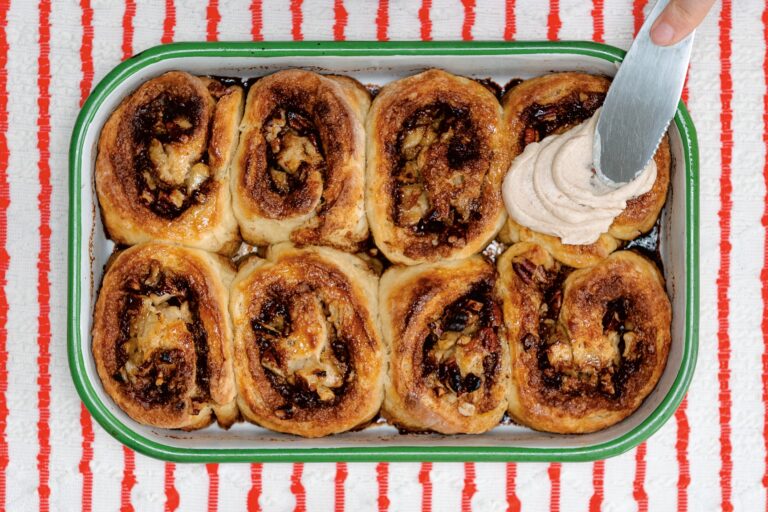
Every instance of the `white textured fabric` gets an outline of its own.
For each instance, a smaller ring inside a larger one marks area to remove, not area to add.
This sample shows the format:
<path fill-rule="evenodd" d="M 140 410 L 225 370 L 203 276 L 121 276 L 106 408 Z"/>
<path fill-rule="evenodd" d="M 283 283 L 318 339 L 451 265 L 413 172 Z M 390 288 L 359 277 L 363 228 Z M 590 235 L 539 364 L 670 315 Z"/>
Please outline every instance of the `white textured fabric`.
<path fill-rule="evenodd" d="M 8 510 L 79 510 L 88 508 L 83 474 L 93 474 L 91 510 L 106 511 L 132 506 L 137 511 L 161 511 L 178 492 L 178 511 L 239 510 L 258 503 L 264 511 L 341 509 L 357 511 L 376 510 L 389 501 L 389 510 L 455 510 L 502 511 L 520 502 L 524 510 L 582 510 L 602 502 L 602 510 L 671 510 L 687 504 L 691 510 L 715 510 L 732 503 L 737 510 L 765 510 L 764 387 L 761 358 L 764 353 L 760 272 L 764 266 L 765 150 L 764 136 L 765 40 L 762 16 L 766 4 L 758 0 L 739 0 L 738 7 L 718 3 L 697 34 L 688 85 L 689 105 L 698 130 L 701 153 L 701 311 L 699 363 L 685 411 L 689 433 L 680 413 L 641 448 L 599 464 L 435 464 L 431 467 L 418 464 L 278 465 L 172 466 L 135 454 L 135 467 L 126 466 L 126 451 L 94 422 L 91 464 L 83 466 L 81 405 L 70 379 L 66 356 L 67 145 L 81 97 L 83 16 L 92 7 L 94 85 L 126 54 L 124 12 L 132 0 L 55 0 L 50 12 L 50 84 L 41 83 L 40 8 L 49 2 L 11 0 L 4 28 L 7 36 L 7 126 L 0 126 L 8 142 L 8 166 L 0 169 L 10 188 L 5 248 L 9 256 L 4 288 L 8 303 L 7 312 L 7 388 L 3 395 L 9 411 L 5 430 L 8 458 L 3 499 Z M 342 0 L 256 0 L 253 4 L 261 9 L 260 25 L 251 14 L 252 1 L 141 0 L 129 25 L 128 54 L 160 43 L 163 36 L 175 40 L 200 40 L 216 35 L 223 40 L 246 40 L 259 31 L 266 40 L 313 39 L 374 39 L 385 35 L 391 39 L 488 39 L 590 39 L 601 34 L 593 16 L 604 18 L 602 35 L 607 43 L 627 48 L 642 0 Z M 50 417 L 40 419 L 40 392 L 48 386 L 39 376 L 46 363 L 38 358 L 47 319 L 50 323 Z M 41 86 L 50 92 L 50 131 L 41 115 L 45 101 L 38 101 Z M 733 129 L 731 180 L 721 180 L 724 161 L 728 165 L 730 121 Z M 720 87 L 731 77 L 733 85 L 732 120 L 722 108 L 731 91 Z M 731 39 L 732 54 L 721 67 L 724 46 Z M 39 143 L 50 135 L 49 155 L 41 154 Z M 252 472 L 261 474 L 261 491 L 252 486 Z M 42 186 L 50 164 L 50 197 Z M 41 219 L 40 207 L 50 206 L 50 218 Z M 678 461 L 689 461 L 690 484 L 685 486 L 686 464 Z M 50 248 L 40 245 L 50 227 Z M 728 463 L 727 442 L 732 443 L 732 468 Z M 728 183 L 732 183 L 732 203 L 720 201 L 728 197 Z M 50 299 L 38 280 L 50 283 Z M 166 484 L 169 472 L 176 482 L 169 491 Z M 49 436 L 50 456 L 40 444 Z M 603 498 L 597 490 L 602 466 Z M 386 469 L 389 492 L 381 491 Z M 346 480 L 338 487 L 335 480 L 346 471 Z M 47 481 L 50 497 L 39 490 Z M 508 492 L 514 471 L 515 493 Z M 9 0 L 0 0 L 1 12 Z"/>

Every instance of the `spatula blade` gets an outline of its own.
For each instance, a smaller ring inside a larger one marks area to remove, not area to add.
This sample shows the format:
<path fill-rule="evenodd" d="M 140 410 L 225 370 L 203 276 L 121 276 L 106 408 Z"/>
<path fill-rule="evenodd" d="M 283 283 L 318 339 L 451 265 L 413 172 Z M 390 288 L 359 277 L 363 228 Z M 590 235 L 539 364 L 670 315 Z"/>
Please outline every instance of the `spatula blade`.
<path fill-rule="evenodd" d="M 649 33 L 651 27 L 669 0 L 659 0 L 634 40 L 609 89 L 597 124 L 593 155 L 596 169 L 603 179 L 617 183 L 626 183 L 634 179 L 652 158 L 676 111 L 682 91 L 690 57 L 694 33 L 670 47 L 659 47 L 652 42 Z"/>

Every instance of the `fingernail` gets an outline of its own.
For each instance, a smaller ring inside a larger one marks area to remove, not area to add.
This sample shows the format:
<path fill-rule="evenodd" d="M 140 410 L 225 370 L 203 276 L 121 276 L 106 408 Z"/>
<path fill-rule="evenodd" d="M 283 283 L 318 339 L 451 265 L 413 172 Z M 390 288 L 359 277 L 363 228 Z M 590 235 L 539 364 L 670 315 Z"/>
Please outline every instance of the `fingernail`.
<path fill-rule="evenodd" d="M 666 22 L 663 21 L 656 24 L 652 29 L 651 34 L 651 38 L 654 43 L 661 46 L 669 45 L 672 41 L 674 37 L 674 30 L 672 26 Z"/>

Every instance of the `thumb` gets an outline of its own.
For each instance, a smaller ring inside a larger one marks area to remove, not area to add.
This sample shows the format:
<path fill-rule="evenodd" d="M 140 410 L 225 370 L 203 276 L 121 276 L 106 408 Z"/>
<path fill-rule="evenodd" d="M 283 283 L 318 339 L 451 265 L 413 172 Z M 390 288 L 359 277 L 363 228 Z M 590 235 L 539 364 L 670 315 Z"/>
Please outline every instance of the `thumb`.
<path fill-rule="evenodd" d="M 713 4 L 715 0 L 672 0 L 653 25 L 650 34 L 652 41 L 659 46 L 668 46 L 676 43 L 692 32 L 703 20 Z"/>

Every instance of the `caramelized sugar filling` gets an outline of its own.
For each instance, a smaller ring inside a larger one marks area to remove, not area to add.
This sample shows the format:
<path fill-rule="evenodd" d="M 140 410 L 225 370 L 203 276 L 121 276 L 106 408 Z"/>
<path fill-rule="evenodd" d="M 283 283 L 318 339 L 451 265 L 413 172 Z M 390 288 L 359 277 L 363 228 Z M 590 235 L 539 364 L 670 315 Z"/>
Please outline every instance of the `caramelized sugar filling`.
<path fill-rule="evenodd" d="M 272 387 L 280 394 L 284 402 L 274 413 L 282 419 L 289 419 L 300 409 L 309 409 L 334 406 L 343 398 L 354 375 L 354 366 L 349 353 L 348 340 L 344 339 L 342 320 L 350 315 L 349 306 L 325 299 L 321 290 L 308 289 L 291 292 L 275 289 L 251 323 L 260 356 L 260 363 Z"/>
<path fill-rule="evenodd" d="M 429 331 L 422 348 L 422 378 L 436 396 L 441 397 L 448 395 L 448 400 L 459 402 L 459 413 L 468 416 L 472 415 L 480 398 L 473 395 L 483 395 L 483 389 L 487 393 L 497 377 L 500 363 L 498 330 L 501 322 L 501 314 L 492 294 L 492 282 L 477 283 L 469 292 L 446 308 L 442 316 L 429 324 Z"/>
<path fill-rule="evenodd" d="M 199 316 L 197 294 L 191 287 L 186 277 L 174 275 L 163 270 L 158 262 L 153 261 L 143 276 L 132 276 L 125 282 L 119 339 L 115 347 L 118 370 L 113 376 L 135 399 L 146 407 L 167 404 L 177 400 L 174 405 L 181 410 L 186 404 L 183 398 L 191 384 L 190 374 L 195 367 L 194 380 L 197 389 L 192 406 L 209 398 L 210 377 L 209 373 L 207 335 Z M 190 346 L 194 348 L 194 360 L 190 351 L 184 349 Z"/>
<path fill-rule="evenodd" d="M 523 110 L 520 117 L 524 124 L 525 128 L 520 136 L 520 148 L 524 148 L 528 144 L 542 140 L 549 135 L 562 133 L 568 130 L 592 117 L 598 108 L 604 103 L 605 93 L 595 93 L 575 92 L 555 103 L 544 105 L 533 103 Z"/>
<path fill-rule="evenodd" d="M 570 339 L 566 326 L 559 320 L 563 301 L 563 283 L 572 269 L 555 263 L 555 268 L 548 270 L 520 256 L 512 264 L 512 269 L 522 281 L 536 290 L 540 297 L 538 333 L 524 333 L 522 340 L 523 351 L 534 353 L 543 394 L 553 401 L 562 402 L 585 396 L 602 397 L 611 401 L 621 401 L 628 381 L 640 368 L 645 356 L 645 348 L 636 331 L 637 327 L 632 320 L 633 305 L 631 298 L 621 297 L 604 304 L 593 306 L 603 308 L 602 319 L 603 337 L 587 341 Z"/>
<path fill-rule="evenodd" d="M 134 153 L 135 182 L 139 201 L 157 215 L 169 219 L 176 219 L 190 207 L 204 202 L 212 180 L 205 143 L 195 145 L 191 141 L 200 124 L 207 120 L 205 99 L 198 96 L 181 96 L 163 92 L 147 103 L 140 106 L 132 117 L 131 128 L 136 147 Z M 206 128 L 205 142 L 209 139 Z"/>
<path fill-rule="evenodd" d="M 467 108 L 456 108 L 445 103 L 435 103 L 413 113 L 405 122 L 397 138 L 396 151 L 398 162 L 393 178 L 393 219 L 396 225 L 411 230 L 414 234 L 431 238 L 434 245 L 443 244 L 462 246 L 466 244 L 466 234 L 470 224 L 480 218 L 479 208 L 482 183 L 486 171 L 481 170 L 481 146 Z"/>
<path fill-rule="evenodd" d="M 267 177 L 271 191 L 283 197 L 290 196 L 304 187 L 306 182 L 312 180 L 322 180 L 326 170 L 326 161 L 320 137 L 316 126 L 308 114 L 300 109 L 277 107 L 262 125 L 262 133 L 267 145 Z"/>

